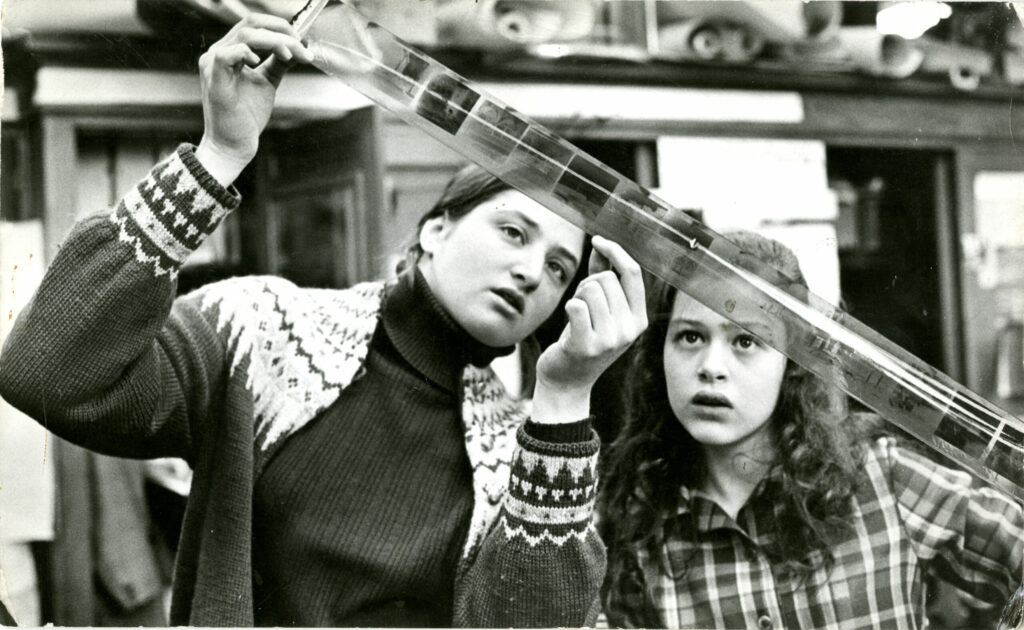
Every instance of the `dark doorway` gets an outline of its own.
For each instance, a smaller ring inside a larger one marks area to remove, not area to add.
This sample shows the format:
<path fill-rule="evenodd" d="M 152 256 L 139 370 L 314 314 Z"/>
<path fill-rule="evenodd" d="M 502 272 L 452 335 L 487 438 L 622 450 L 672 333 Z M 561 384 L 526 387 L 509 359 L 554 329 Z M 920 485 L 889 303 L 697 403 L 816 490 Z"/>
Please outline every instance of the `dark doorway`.
<path fill-rule="evenodd" d="M 830 185 L 839 195 L 840 214 L 837 224 L 841 292 L 845 307 L 853 316 L 929 364 L 949 372 L 943 349 L 943 327 L 954 324 L 952 314 L 943 312 L 942 295 L 939 216 L 948 217 L 948 208 L 936 207 L 949 196 L 938 188 L 947 185 L 939 176 L 946 157 L 942 152 L 896 149 L 831 147 L 826 151 Z"/>

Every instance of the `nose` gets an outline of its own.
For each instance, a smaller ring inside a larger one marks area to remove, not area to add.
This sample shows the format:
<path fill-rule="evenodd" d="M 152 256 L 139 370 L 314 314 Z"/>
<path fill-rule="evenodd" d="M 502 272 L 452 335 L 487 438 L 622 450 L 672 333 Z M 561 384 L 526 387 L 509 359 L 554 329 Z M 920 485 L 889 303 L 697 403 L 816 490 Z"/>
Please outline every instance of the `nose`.
<path fill-rule="evenodd" d="M 539 285 L 545 267 L 545 253 L 538 248 L 525 247 L 520 250 L 520 254 L 512 266 L 511 272 L 519 289 L 529 292 Z"/>
<path fill-rule="evenodd" d="M 725 380 L 728 374 L 727 367 L 728 348 L 725 343 L 717 340 L 712 340 L 706 347 L 701 359 L 702 359 L 698 369 L 698 376 L 701 381 L 707 383 Z"/>

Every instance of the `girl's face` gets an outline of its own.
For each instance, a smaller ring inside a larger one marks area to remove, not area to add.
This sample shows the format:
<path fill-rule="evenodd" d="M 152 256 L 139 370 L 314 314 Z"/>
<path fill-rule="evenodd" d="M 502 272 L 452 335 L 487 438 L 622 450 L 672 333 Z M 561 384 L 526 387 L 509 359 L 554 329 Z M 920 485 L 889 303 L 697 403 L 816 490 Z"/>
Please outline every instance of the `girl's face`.
<path fill-rule="evenodd" d="M 733 452 L 746 446 L 755 446 L 755 441 L 762 438 L 778 399 L 786 365 L 785 356 L 766 345 L 737 325 L 682 292 L 677 291 L 664 344 L 663 359 L 669 403 L 675 415 L 692 437 L 709 451 L 722 450 Z M 773 321 L 757 311 L 746 313 L 736 311 L 737 319 L 761 338 L 783 338 L 784 328 L 780 321 Z"/>
<path fill-rule="evenodd" d="M 504 190 L 456 220 L 441 216 L 428 220 L 420 231 L 420 244 L 424 252 L 418 264 L 432 290 L 443 306 L 464 329 L 480 342 L 493 347 L 509 346 L 521 341 L 539 327 L 555 310 L 581 262 L 584 240 L 584 232 L 517 191 Z"/>

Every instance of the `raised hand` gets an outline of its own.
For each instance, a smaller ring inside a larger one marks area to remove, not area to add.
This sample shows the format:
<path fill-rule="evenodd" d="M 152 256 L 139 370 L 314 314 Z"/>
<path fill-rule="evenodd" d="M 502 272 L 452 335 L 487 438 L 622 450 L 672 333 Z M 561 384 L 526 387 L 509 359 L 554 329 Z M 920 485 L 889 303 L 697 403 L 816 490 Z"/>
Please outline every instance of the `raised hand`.
<path fill-rule="evenodd" d="M 648 326 L 643 279 L 639 265 L 617 244 L 596 235 L 592 240 L 593 250 L 589 266 L 590 275 L 580 283 L 574 295 L 565 305 L 569 322 L 556 342 L 543 352 L 537 363 L 537 382 L 533 404 L 533 420 L 537 422 L 567 422 L 581 419 L 589 415 L 589 398 L 591 389 L 598 378 L 632 343 Z"/>
<path fill-rule="evenodd" d="M 227 34 L 211 46 L 199 59 L 200 77 L 204 118 L 204 134 L 196 156 L 221 183 L 231 182 L 257 152 L 259 136 L 268 122 L 273 106 L 277 87 L 288 68 L 297 61 L 310 62 L 313 56 L 302 44 L 296 31 L 287 21 L 279 17 L 259 14 L 250 14 L 237 23 Z"/>

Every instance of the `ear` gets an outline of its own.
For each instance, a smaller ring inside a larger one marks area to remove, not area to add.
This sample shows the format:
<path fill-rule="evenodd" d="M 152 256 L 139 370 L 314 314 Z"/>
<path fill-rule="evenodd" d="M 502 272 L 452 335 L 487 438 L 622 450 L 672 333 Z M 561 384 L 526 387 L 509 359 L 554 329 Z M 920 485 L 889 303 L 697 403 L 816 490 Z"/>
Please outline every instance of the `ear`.
<path fill-rule="evenodd" d="M 425 221 L 420 230 L 419 237 L 419 243 L 423 252 L 427 254 L 433 254 L 436 250 L 439 244 L 443 239 L 447 232 L 448 222 L 447 217 L 441 215 L 429 219 Z"/>

